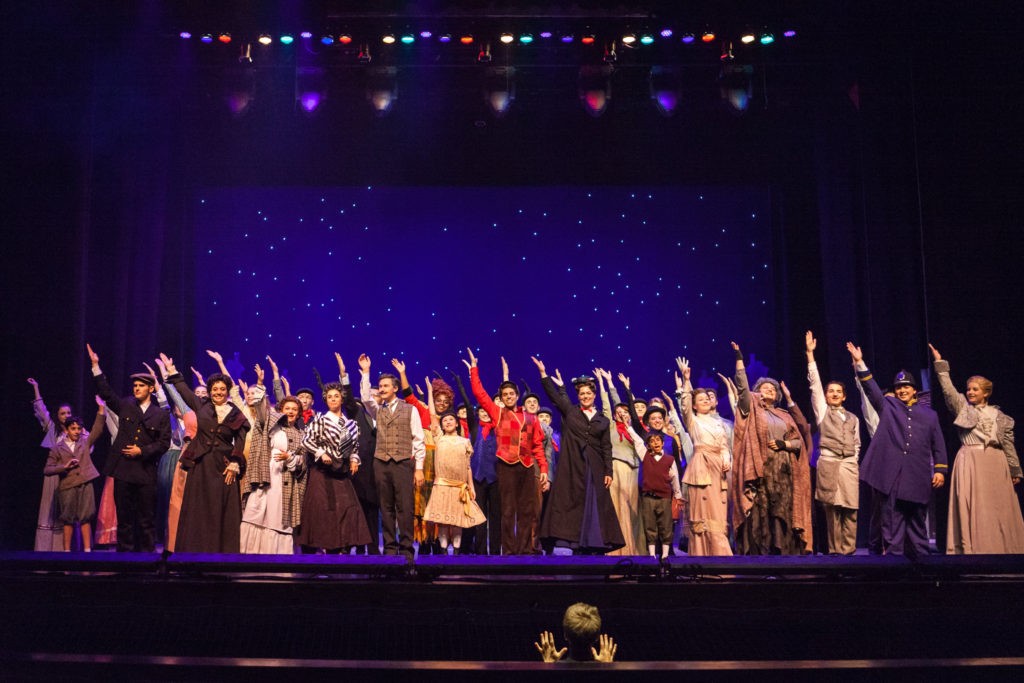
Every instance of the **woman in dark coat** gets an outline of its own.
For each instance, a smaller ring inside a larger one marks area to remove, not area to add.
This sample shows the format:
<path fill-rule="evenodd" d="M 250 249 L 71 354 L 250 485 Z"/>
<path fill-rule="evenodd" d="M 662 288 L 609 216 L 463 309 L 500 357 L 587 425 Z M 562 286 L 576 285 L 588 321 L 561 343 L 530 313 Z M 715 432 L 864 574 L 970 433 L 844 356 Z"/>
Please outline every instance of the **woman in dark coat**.
<path fill-rule="evenodd" d="M 175 546 L 175 552 L 240 553 L 241 498 L 239 481 L 245 469 L 244 445 L 249 428 L 247 417 L 227 399 L 233 382 L 229 376 L 217 373 L 207 379 L 208 399 L 199 399 L 174 367 L 172 359 L 160 354 L 169 374 L 168 379 L 197 417 L 197 433 L 180 457 L 181 466 L 188 474 L 182 500 Z"/>
<path fill-rule="evenodd" d="M 610 420 L 595 409 L 596 385 L 593 379 L 585 378 L 574 382 L 579 402 L 577 407 L 571 403 L 560 376 L 548 377 L 543 361 L 532 358 L 540 371 L 542 386 L 562 416 L 562 436 L 558 475 L 552 486 L 547 507 L 539 529 L 539 537 L 573 549 L 580 554 L 604 553 L 621 548 L 625 544 L 609 491 L 612 480 L 612 457 L 610 437 Z"/>

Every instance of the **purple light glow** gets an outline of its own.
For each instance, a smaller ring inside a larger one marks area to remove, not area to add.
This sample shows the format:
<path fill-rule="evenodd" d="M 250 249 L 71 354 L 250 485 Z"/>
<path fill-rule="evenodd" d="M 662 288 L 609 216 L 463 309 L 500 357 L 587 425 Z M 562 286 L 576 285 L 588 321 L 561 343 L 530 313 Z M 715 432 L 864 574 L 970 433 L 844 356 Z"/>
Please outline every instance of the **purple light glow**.
<path fill-rule="evenodd" d="M 200 39 L 202 43 L 204 43 L 208 44 L 213 42 L 213 36 L 210 34 L 204 34 Z"/>
<path fill-rule="evenodd" d="M 305 39 L 309 39 L 312 38 L 312 33 L 309 31 L 305 31 L 301 32 L 300 36 Z"/>
<path fill-rule="evenodd" d="M 551 31 L 543 31 L 539 34 L 542 39 L 547 39 L 551 38 L 553 34 L 552 33 Z"/>
<path fill-rule="evenodd" d="M 439 37 L 439 41 L 443 43 L 449 43 L 451 40 L 451 35 L 447 34 L 444 34 Z"/>
<path fill-rule="evenodd" d="M 796 35 L 796 31 L 791 29 L 787 30 L 783 33 L 784 37 L 788 38 L 795 37 Z"/>
<path fill-rule="evenodd" d="M 190 39 L 192 38 L 192 34 L 190 32 L 186 31 L 181 31 L 179 35 L 181 39 Z"/>
<path fill-rule="evenodd" d="M 571 34 L 566 34 L 561 37 L 561 41 L 564 43 L 569 43 L 573 42 L 574 38 Z"/>
<path fill-rule="evenodd" d="M 424 39 L 428 39 L 432 37 L 433 33 L 428 30 L 424 30 L 419 33 L 420 37 Z"/>
<path fill-rule="evenodd" d="M 670 28 L 665 28 L 660 31 L 660 33 L 661 37 L 665 38 L 669 38 L 673 36 L 673 30 Z"/>
<path fill-rule="evenodd" d="M 685 44 L 692 44 L 695 40 L 695 35 L 688 33 L 682 37 L 682 42 Z"/>
<path fill-rule="evenodd" d="M 322 101 L 322 96 L 319 92 L 313 91 L 307 91 L 300 94 L 299 101 L 301 108 L 307 113 L 313 113 L 320 105 Z"/>

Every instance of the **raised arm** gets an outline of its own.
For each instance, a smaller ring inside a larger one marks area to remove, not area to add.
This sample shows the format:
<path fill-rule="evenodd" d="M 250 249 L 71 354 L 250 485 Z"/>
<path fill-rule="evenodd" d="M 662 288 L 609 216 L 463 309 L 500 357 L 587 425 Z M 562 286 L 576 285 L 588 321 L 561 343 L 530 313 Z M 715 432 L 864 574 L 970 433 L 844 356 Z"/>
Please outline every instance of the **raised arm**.
<path fill-rule="evenodd" d="M 624 388 L 625 403 L 627 404 L 627 410 L 630 416 L 630 423 L 632 427 L 637 433 L 642 434 L 647 431 L 635 408 L 635 399 L 631 389 L 631 379 L 620 372 L 618 377 Z"/>
<path fill-rule="evenodd" d="M 108 408 L 116 414 L 120 414 L 120 409 L 121 405 L 120 398 L 112 389 L 109 384 L 99 365 L 99 357 L 87 342 L 86 347 L 88 356 L 90 360 L 92 373 L 96 385 L 97 393 L 104 401 Z"/>
<path fill-rule="evenodd" d="M 933 345 L 929 344 L 929 348 L 933 356 L 934 368 L 946 405 L 951 415 L 955 418 L 964 408 L 967 404 L 966 399 L 963 395 L 956 391 L 950 376 L 950 369 L 948 361 L 944 360 L 939 352 Z"/>
<path fill-rule="evenodd" d="M 736 391 L 736 410 L 741 414 L 745 416 L 749 414 L 751 409 L 751 398 L 749 384 L 742 353 L 736 342 L 731 342 L 731 346 L 734 352 L 736 359 L 735 375 L 734 380 Z"/>
<path fill-rule="evenodd" d="M 531 359 L 537 367 L 540 374 L 542 385 L 551 401 L 552 401 L 564 418 L 573 408 L 563 384 L 557 384 L 546 372 L 546 368 L 544 362 L 531 355 Z"/>
<path fill-rule="evenodd" d="M 231 378 L 231 375 L 223 361 L 222 355 L 215 351 L 211 350 L 207 350 L 206 353 L 216 362 L 221 373 Z"/>
<path fill-rule="evenodd" d="M 602 414 L 609 419 L 609 421 L 614 422 L 613 405 L 610 400 L 608 391 L 605 384 L 605 370 L 596 367 L 593 371 L 598 383 L 600 396 L 602 407 Z"/>
<path fill-rule="evenodd" d="M 364 353 L 359 356 L 358 360 L 358 364 L 360 368 L 360 397 L 363 404 L 367 411 L 372 417 L 376 417 L 378 408 L 377 403 L 372 394 L 370 386 L 370 377 L 371 359 Z"/>
<path fill-rule="evenodd" d="M 485 390 L 479 377 L 478 360 L 473 353 L 471 349 L 467 347 L 467 351 L 470 361 L 463 360 L 462 362 L 466 365 L 470 372 L 471 389 L 474 396 L 491 418 L 496 425 L 500 416 L 499 408 Z"/>
<path fill-rule="evenodd" d="M 98 408 L 97 413 L 92 428 L 89 432 L 87 444 L 90 450 L 102 434 L 104 429 L 106 416 L 105 415 L 106 408 L 101 399 L 97 395 L 96 400 Z"/>
<path fill-rule="evenodd" d="M 864 362 L 863 357 L 862 349 L 851 342 L 847 342 L 847 349 L 849 352 L 856 371 L 858 383 L 862 386 L 864 393 L 867 398 L 869 403 L 877 413 L 882 413 L 884 402 L 884 396 L 872 374 Z"/>
<path fill-rule="evenodd" d="M 805 335 L 805 347 L 808 369 L 808 379 L 811 397 L 812 408 L 816 423 L 820 424 L 827 413 L 827 404 L 825 399 L 823 387 L 814 355 L 817 343 L 812 332 L 808 330 Z"/>

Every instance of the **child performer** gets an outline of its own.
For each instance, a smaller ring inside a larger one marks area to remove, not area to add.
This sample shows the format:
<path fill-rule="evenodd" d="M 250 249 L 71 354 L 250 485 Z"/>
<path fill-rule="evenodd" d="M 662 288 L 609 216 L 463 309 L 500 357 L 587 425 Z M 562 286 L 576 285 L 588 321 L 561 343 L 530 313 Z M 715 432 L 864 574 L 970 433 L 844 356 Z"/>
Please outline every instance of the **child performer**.
<path fill-rule="evenodd" d="M 441 420 L 442 433 L 435 441 L 435 477 L 432 492 L 424 512 L 424 520 L 438 525 L 441 549 L 446 553 L 449 539 L 457 553 L 461 545 L 462 529 L 476 526 L 487 521 L 477 502 L 470 463 L 473 449 L 469 439 L 458 435 L 459 419 L 453 411 L 442 413 Z"/>
<path fill-rule="evenodd" d="M 663 451 L 664 439 L 660 433 L 655 432 L 648 435 L 647 442 L 647 452 L 643 457 L 642 466 L 641 516 L 649 555 L 656 556 L 657 543 L 661 544 L 661 558 L 666 558 L 671 547 L 673 536 L 672 507 L 671 499 L 682 500 L 682 496 L 677 466 L 674 459 Z"/>
<path fill-rule="evenodd" d="M 75 523 L 80 524 L 84 552 L 91 552 L 92 546 L 91 521 L 96 512 L 95 496 L 92 481 L 100 476 L 91 459 L 91 449 L 103 431 L 105 406 L 97 399 L 99 407 L 91 432 L 85 432 L 82 418 L 68 417 L 64 424 L 65 434 L 50 451 L 44 471 L 45 475 L 59 475 L 60 479 L 57 492 L 59 504 L 59 518 L 63 525 L 63 549 L 70 552 Z"/>

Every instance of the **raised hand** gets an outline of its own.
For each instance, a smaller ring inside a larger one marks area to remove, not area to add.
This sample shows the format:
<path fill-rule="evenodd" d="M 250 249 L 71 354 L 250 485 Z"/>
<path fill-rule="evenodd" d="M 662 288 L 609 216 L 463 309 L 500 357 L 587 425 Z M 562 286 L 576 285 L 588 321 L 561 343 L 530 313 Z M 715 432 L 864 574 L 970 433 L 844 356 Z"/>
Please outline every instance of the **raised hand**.
<path fill-rule="evenodd" d="M 543 361 L 531 355 L 531 359 L 537 368 L 542 378 L 547 375 L 545 365 Z"/>
<path fill-rule="evenodd" d="M 676 362 L 683 379 L 686 381 L 689 381 L 691 376 L 691 369 L 688 360 L 684 357 L 677 357 Z"/>
<path fill-rule="evenodd" d="M 340 353 L 336 352 L 334 354 L 338 365 L 339 373 L 339 377 L 345 377 L 347 374 L 346 368 L 342 357 Z"/>
<path fill-rule="evenodd" d="M 566 655 L 568 651 L 567 647 L 558 650 L 555 645 L 553 634 L 549 631 L 543 631 L 539 637 L 539 642 L 535 642 L 535 646 L 542 658 L 542 661 L 546 663 L 554 663 L 559 661 Z"/>
<path fill-rule="evenodd" d="M 683 380 L 680 376 L 678 372 L 674 373 L 675 386 L 677 391 L 682 391 L 684 386 Z"/>
<path fill-rule="evenodd" d="M 405 374 L 406 370 L 406 364 L 403 362 L 395 358 L 391 359 L 391 363 L 396 370 L 400 374 Z"/>
<path fill-rule="evenodd" d="M 31 378 L 27 378 L 27 382 L 31 385 L 36 389 L 38 389 L 38 383 L 35 379 L 30 377 Z"/>
<path fill-rule="evenodd" d="M 163 364 L 169 374 L 176 374 L 177 372 L 173 359 L 169 357 L 164 353 L 160 353 L 159 356 L 160 360 Z M 201 383 L 203 383 L 202 376 L 196 373 Z"/>
<path fill-rule="evenodd" d="M 156 385 L 160 385 L 160 379 L 159 379 L 151 366 L 144 362 L 143 361 L 143 366 L 144 366 Z"/>
<path fill-rule="evenodd" d="M 499 359 L 501 360 L 503 381 L 509 381 L 509 371 L 508 364 L 503 356 Z"/>
<path fill-rule="evenodd" d="M 863 353 L 861 348 L 848 341 L 846 347 L 851 356 L 852 361 L 856 364 L 863 361 Z"/>
<path fill-rule="evenodd" d="M 359 356 L 357 361 L 361 372 L 365 374 L 369 373 L 371 366 L 371 359 L 364 353 Z"/>
<path fill-rule="evenodd" d="M 157 357 L 154 361 L 160 371 L 161 377 L 165 382 L 169 374 L 163 362 Z"/>
<path fill-rule="evenodd" d="M 474 355 L 471 348 L 467 347 L 467 351 L 469 358 L 469 367 L 478 367 L 478 360 Z"/>
<path fill-rule="evenodd" d="M 266 359 L 270 368 L 274 378 L 277 379 L 280 377 L 279 370 L 278 366 L 268 354 Z"/>
<path fill-rule="evenodd" d="M 617 645 L 612 638 L 606 634 L 599 635 L 599 649 L 590 648 L 595 661 L 605 663 L 609 663 L 613 662 L 617 649 Z"/>
<path fill-rule="evenodd" d="M 556 383 L 559 386 L 564 386 L 564 382 L 561 375 L 560 370 L 556 368 L 555 374 L 552 378 L 552 381 Z"/>
<path fill-rule="evenodd" d="M 932 353 L 933 360 L 937 362 L 942 360 L 942 357 L 939 351 L 929 342 L 928 346 Z"/>
<path fill-rule="evenodd" d="M 660 392 L 665 402 L 666 408 L 671 412 L 675 411 L 675 407 L 673 402 L 669 395 L 663 390 Z"/>
<path fill-rule="evenodd" d="M 630 390 L 630 379 L 623 374 L 619 372 L 618 377 L 621 383 L 622 383 L 626 390 Z"/>
<path fill-rule="evenodd" d="M 808 330 L 805 334 L 805 349 L 808 354 L 813 354 L 816 349 L 817 342 L 813 335 L 812 331 Z"/>
<path fill-rule="evenodd" d="M 282 377 L 281 379 L 284 392 L 286 396 L 292 395 L 290 388 L 290 384 L 288 379 L 286 377 Z"/>
<path fill-rule="evenodd" d="M 202 374 L 192 366 L 190 366 L 190 369 L 195 376 L 197 380 L 200 385 L 205 385 L 205 380 Z M 169 370 L 170 375 L 174 373 Z"/>
<path fill-rule="evenodd" d="M 95 394 L 94 398 L 98 407 L 98 411 L 101 413 L 105 413 L 106 406 L 105 401 L 99 396 Z"/>
<path fill-rule="evenodd" d="M 264 384 L 265 373 L 261 366 L 257 363 L 254 367 L 255 372 L 257 379 L 257 386 L 263 386 Z"/>
<path fill-rule="evenodd" d="M 792 404 L 793 402 L 791 394 L 787 387 L 785 382 L 780 380 L 780 386 L 783 394 L 788 404 Z"/>
<path fill-rule="evenodd" d="M 239 378 L 237 382 L 240 392 L 245 397 L 248 393 L 248 385 L 243 379 Z"/>
<path fill-rule="evenodd" d="M 206 350 L 207 355 L 213 359 L 218 365 L 224 361 L 221 354 L 215 351 L 210 350 Z"/>
<path fill-rule="evenodd" d="M 87 353 L 92 366 L 94 367 L 98 366 L 99 362 L 99 356 L 95 353 L 91 347 L 91 345 L 87 343 L 86 346 Z"/>

